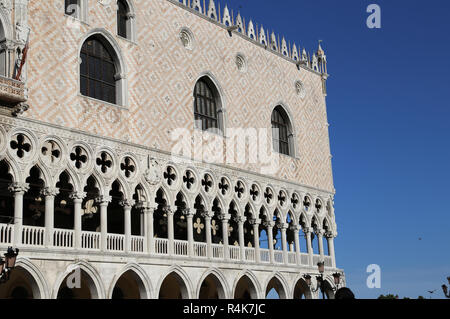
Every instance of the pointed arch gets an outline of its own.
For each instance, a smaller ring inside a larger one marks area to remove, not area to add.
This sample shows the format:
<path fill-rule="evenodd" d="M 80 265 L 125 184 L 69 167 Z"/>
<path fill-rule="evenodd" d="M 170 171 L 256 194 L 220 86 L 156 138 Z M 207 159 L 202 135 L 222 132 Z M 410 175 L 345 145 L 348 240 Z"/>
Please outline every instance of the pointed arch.
<path fill-rule="evenodd" d="M 133 2 L 132 0 L 117 0 L 118 9 L 117 12 L 117 34 L 122 37 L 128 40 L 132 41 L 136 41 L 136 15 Z"/>
<path fill-rule="evenodd" d="M 265 297 L 267 297 L 268 293 L 273 289 L 275 289 L 281 300 L 282 299 L 288 299 L 289 293 L 288 288 L 289 286 L 286 281 L 284 277 L 278 272 L 276 272 L 269 277 L 265 285 Z"/>
<path fill-rule="evenodd" d="M 80 269 L 82 276 L 84 275 L 84 278 L 91 297 L 91 299 L 105 299 L 106 293 L 100 273 L 92 265 L 85 261 L 81 261 L 74 263 L 67 266 L 65 271 L 61 273 L 56 279 L 52 294 L 52 299 L 57 299 L 61 288 L 65 285 L 65 279 L 77 269 Z"/>
<path fill-rule="evenodd" d="M 111 285 L 108 292 L 108 298 L 112 299 L 114 294 L 114 290 L 120 279 L 126 274 L 130 274 L 128 280 L 134 280 L 138 288 L 139 292 L 139 299 L 152 299 L 152 291 L 153 291 L 152 287 L 151 282 L 146 272 L 139 264 L 135 263 L 129 263 L 118 272 L 114 277 Z"/>
<path fill-rule="evenodd" d="M 15 298 L 16 292 L 20 289 L 22 293 L 16 298 L 42 299 L 49 299 L 49 294 L 47 280 L 39 268 L 28 259 L 27 258 L 19 257 L 16 262 L 15 268 L 12 272 L 9 281 L 0 285 L 0 298 Z"/>
<path fill-rule="evenodd" d="M 219 134 L 226 136 L 226 104 L 224 91 L 215 77 L 209 70 L 201 73 L 196 80 L 193 90 L 194 94 L 194 126 L 196 129 L 212 131 Z M 207 105 L 208 110 L 207 112 L 196 106 L 200 103 Z"/>
<path fill-rule="evenodd" d="M 126 107 L 128 106 L 127 81 L 127 67 L 120 47 L 114 37 L 105 28 L 96 28 L 91 30 L 83 36 L 78 50 L 80 59 L 79 78 L 79 86 L 81 94 L 92 98 L 99 99 L 97 95 L 98 94 L 91 94 L 85 86 L 85 80 L 88 75 L 87 69 L 83 69 L 90 53 L 86 51 L 88 42 L 91 41 L 91 43 L 96 44 L 100 47 L 103 47 L 110 56 L 109 60 L 105 62 L 105 68 L 109 68 L 110 72 L 115 71 L 112 75 L 114 79 L 114 83 L 110 82 L 109 88 L 105 87 L 104 91 L 108 99 L 100 99 L 110 103 L 116 104 L 120 106 Z M 114 70 L 113 70 L 108 65 L 114 65 Z M 90 79 L 95 81 L 97 79 Z M 112 93 L 114 89 L 114 94 Z"/>
<path fill-rule="evenodd" d="M 6 10 L 2 8 L 0 11 L 0 41 L 3 45 L 0 49 L 0 75 L 7 77 L 10 77 L 11 70 L 10 65 L 14 62 L 10 61 L 13 60 L 8 56 L 6 47 L 5 42 L 12 40 L 12 30 L 11 25 L 12 27 L 11 21 L 9 15 Z"/>
<path fill-rule="evenodd" d="M 294 118 L 288 107 L 282 102 L 278 102 L 272 109 L 271 115 L 273 148 L 275 152 L 289 156 L 296 157 L 296 135 L 294 122 Z"/>
<path fill-rule="evenodd" d="M 187 274 L 181 267 L 177 266 L 172 266 L 161 279 L 159 283 L 157 288 L 159 299 L 192 299 L 192 284 Z M 179 292 L 176 292 L 177 296 L 176 298 L 173 298 L 174 295 L 170 296 L 170 291 L 162 291 L 163 288 L 165 288 L 164 286 L 166 279 L 173 281 L 168 285 L 178 285 Z"/>
<path fill-rule="evenodd" d="M 202 276 L 199 281 L 197 288 L 197 298 L 202 299 L 202 290 L 203 284 L 209 277 L 211 281 L 213 281 L 217 289 L 217 299 L 229 299 L 229 289 L 226 278 L 225 278 L 224 274 L 217 269 L 213 268 L 206 271 Z M 204 300 L 208 298 L 203 298 Z"/>
<path fill-rule="evenodd" d="M 233 295 L 234 299 L 260 299 L 259 292 L 261 288 L 257 279 L 255 275 L 251 271 L 247 270 L 239 275 L 236 279 L 233 285 Z"/>
<path fill-rule="evenodd" d="M 305 280 L 302 275 L 299 275 L 294 282 L 293 295 L 293 299 L 303 299 L 303 297 L 306 299 L 313 299 L 313 296 L 310 288 L 307 284 Z"/>

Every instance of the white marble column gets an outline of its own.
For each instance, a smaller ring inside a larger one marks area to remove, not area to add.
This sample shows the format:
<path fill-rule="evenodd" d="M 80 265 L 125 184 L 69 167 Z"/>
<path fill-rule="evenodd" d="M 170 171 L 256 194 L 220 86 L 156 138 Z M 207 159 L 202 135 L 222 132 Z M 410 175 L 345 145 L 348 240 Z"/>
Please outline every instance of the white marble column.
<path fill-rule="evenodd" d="M 237 218 L 239 237 L 240 253 L 241 261 L 245 261 L 245 242 L 244 229 L 244 225 L 246 218 L 243 216 L 238 216 Z"/>
<path fill-rule="evenodd" d="M 286 223 L 284 223 L 280 225 L 281 230 L 282 244 L 283 256 L 283 260 L 285 264 L 288 264 L 288 252 L 287 245 L 288 247 L 287 240 L 287 229 L 289 225 Z"/>
<path fill-rule="evenodd" d="M 82 248 L 82 202 L 85 197 L 86 197 L 86 193 L 84 192 L 78 192 L 70 194 L 72 199 L 73 199 L 74 205 L 74 245 L 75 249 L 79 249 L 78 250 Z"/>
<path fill-rule="evenodd" d="M 207 244 L 207 256 L 210 260 L 212 257 L 212 233 L 211 224 L 212 218 L 209 214 L 208 212 L 203 212 L 203 214 L 202 215 L 205 221 L 206 240 Z"/>
<path fill-rule="evenodd" d="M 256 263 L 260 263 L 260 255 L 259 232 L 259 228 L 261 221 L 260 219 L 252 219 L 250 222 L 253 227 L 254 239 L 255 259 Z"/>
<path fill-rule="evenodd" d="M 188 256 L 194 257 L 194 237 L 193 230 L 194 232 L 193 225 L 193 220 L 194 214 L 192 213 L 196 210 L 187 208 L 183 212 L 187 219 L 187 230 L 188 250 Z"/>
<path fill-rule="evenodd" d="M 323 240 L 324 230 L 320 230 L 322 229 L 318 230 L 317 229 L 316 235 L 318 238 L 319 252 L 320 256 L 320 260 L 323 261 L 324 261 L 324 253 Z"/>
<path fill-rule="evenodd" d="M 307 245 L 307 250 L 309 257 L 309 264 L 310 266 L 314 266 L 313 263 L 313 252 L 311 240 L 311 229 L 308 227 L 306 227 L 303 231 L 306 237 Z"/>
<path fill-rule="evenodd" d="M 274 247 L 273 232 L 273 228 L 275 225 L 276 224 L 272 221 L 266 222 L 268 240 L 268 244 L 270 257 L 270 263 L 273 264 L 274 264 Z"/>
<path fill-rule="evenodd" d="M 131 240 L 132 235 L 131 230 L 131 212 L 133 205 L 134 207 L 135 201 L 133 200 L 124 200 L 121 202 L 121 206 L 123 206 L 124 210 L 124 233 L 125 237 L 124 248 L 125 252 L 128 253 L 132 251 L 131 244 L 132 238 Z"/>
<path fill-rule="evenodd" d="M 227 214 L 223 214 L 222 216 L 221 214 L 222 225 L 222 229 L 224 252 L 224 259 L 227 260 L 229 259 L 229 238 L 228 233 L 229 227 L 228 222 L 231 216 Z"/>
<path fill-rule="evenodd" d="M 46 187 L 48 188 L 43 189 L 41 193 L 45 198 L 45 247 L 49 247 L 53 246 L 54 218 L 54 211 L 55 197 L 58 195 L 59 191 L 57 188 Z"/>
<path fill-rule="evenodd" d="M 13 245 L 16 247 L 20 246 L 22 243 L 22 237 L 23 215 L 23 197 L 25 193 L 29 190 L 29 184 L 25 183 L 14 183 L 9 186 L 9 190 L 14 194 L 14 237 L 12 240 Z"/>
<path fill-rule="evenodd" d="M 99 204 L 100 208 L 100 224 L 101 238 L 100 247 L 101 251 L 106 252 L 108 248 L 107 245 L 107 236 L 108 232 L 107 225 L 108 227 L 107 218 L 107 208 L 112 199 L 110 196 L 101 196 L 95 200 Z"/>
<path fill-rule="evenodd" d="M 301 256 L 300 243 L 299 236 L 300 226 L 298 225 L 294 225 L 293 228 L 295 239 L 294 237 L 295 243 L 295 248 L 297 265 L 301 266 Z"/>
<path fill-rule="evenodd" d="M 144 222 L 143 231 L 144 229 L 143 235 L 145 239 L 144 251 L 151 255 L 154 254 L 155 245 L 154 242 L 154 224 L 153 226 L 154 221 L 153 216 L 155 210 L 156 209 L 151 207 L 150 203 L 143 203 L 141 207 L 144 218 L 143 217 Z"/>
<path fill-rule="evenodd" d="M 335 252 L 334 243 L 335 234 L 334 234 L 330 232 L 327 234 L 327 238 L 329 253 L 332 263 L 332 267 L 335 268 L 336 268 Z"/>
<path fill-rule="evenodd" d="M 171 257 L 174 253 L 174 212 L 172 208 L 168 206 L 164 208 L 164 212 L 165 212 L 167 216 L 168 228 L 168 252 Z"/>

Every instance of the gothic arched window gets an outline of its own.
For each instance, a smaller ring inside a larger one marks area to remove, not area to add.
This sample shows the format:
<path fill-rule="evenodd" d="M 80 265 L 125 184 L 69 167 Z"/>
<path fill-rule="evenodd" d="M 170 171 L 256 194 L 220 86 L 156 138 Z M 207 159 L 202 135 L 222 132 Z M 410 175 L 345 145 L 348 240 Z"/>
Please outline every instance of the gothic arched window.
<path fill-rule="evenodd" d="M 100 37 L 95 36 L 91 36 L 84 43 L 81 50 L 81 56 L 80 89 L 82 95 L 90 97 L 115 104 L 116 102 L 116 68 L 113 56 Z"/>
<path fill-rule="evenodd" d="M 133 23 L 134 15 L 131 10 L 129 3 L 125 0 L 118 0 L 117 3 L 118 7 L 117 16 L 117 29 L 118 35 L 122 37 L 130 40 L 134 40 L 133 37 Z"/>
<path fill-rule="evenodd" d="M 272 135 L 274 151 L 286 155 L 293 155 L 293 145 L 292 141 L 293 137 L 291 126 L 288 115 L 285 110 L 281 106 L 277 106 L 274 110 L 272 114 Z"/>
<path fill-rule="evenodd" d="M 194 90 L 194 111 L 195 127 L 204 131 L 214 131 L 218 132 L 223 131 L 223 124 L 221 118 L 221 102 L 217 88 L 209 78 L 205 76 L 198 81 Z"/>

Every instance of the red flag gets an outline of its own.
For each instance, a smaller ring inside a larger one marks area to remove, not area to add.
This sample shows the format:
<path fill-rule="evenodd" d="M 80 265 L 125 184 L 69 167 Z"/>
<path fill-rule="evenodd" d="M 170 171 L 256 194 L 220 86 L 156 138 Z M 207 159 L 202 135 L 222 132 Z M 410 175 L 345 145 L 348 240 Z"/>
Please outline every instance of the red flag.
<path fill-rule="evenodd" d="M 24 64 L 26 63 L 27 54 L 29 49 L 29 40 L 30 30 L 28 33 L 26 45 L 25 46 L 22 53 L 22 57 L 20 66 L 15 77 L 15 80 L 20 80 L 20 79 Z"/>

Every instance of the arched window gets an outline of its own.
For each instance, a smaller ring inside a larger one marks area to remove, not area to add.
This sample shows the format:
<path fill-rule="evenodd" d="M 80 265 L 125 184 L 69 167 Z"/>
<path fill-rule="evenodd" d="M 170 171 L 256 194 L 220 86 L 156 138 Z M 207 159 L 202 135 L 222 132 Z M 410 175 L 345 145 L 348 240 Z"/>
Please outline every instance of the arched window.
<path fill-rule="evenodd" d="M 117 16 L 117 29 L 118 35 L 122 37 L 130 40 L 134 40 L 133 37 L 133 23 L 134 15 L 131 10 L 129 3 L 125 0 L 118 0 L 117 3 L 118 7 Z"/>
<path fill-rule="evenodd" d="M 215 85 L 209 78 L 205 76 L 198 80 L 194 92 L 194 109 L 195 127 L 204 131 L 208 130 L 209 131 L 223 132 L 223 126 L 221 102 L 219 97 L 219 93 Z"/>
<path fill-rule="evenodd" d="M 293 155 L 293 135 L 289 118 L 285 110 L 281 106 L 277 106 L 274 110 L 272 114 L 272 135 L 274 151 L 286 155 Z"/>
<path fill-rule="evenodd" d="M 81 51 L 81 56 L 80 89 L 82 95 L 105 101 L 114 104 L 116 103 L 116 74 L 117 72 L 114 59 L 112 55 L 100 37 L 94 35 L 88 38 L 83 45 Z"/>

